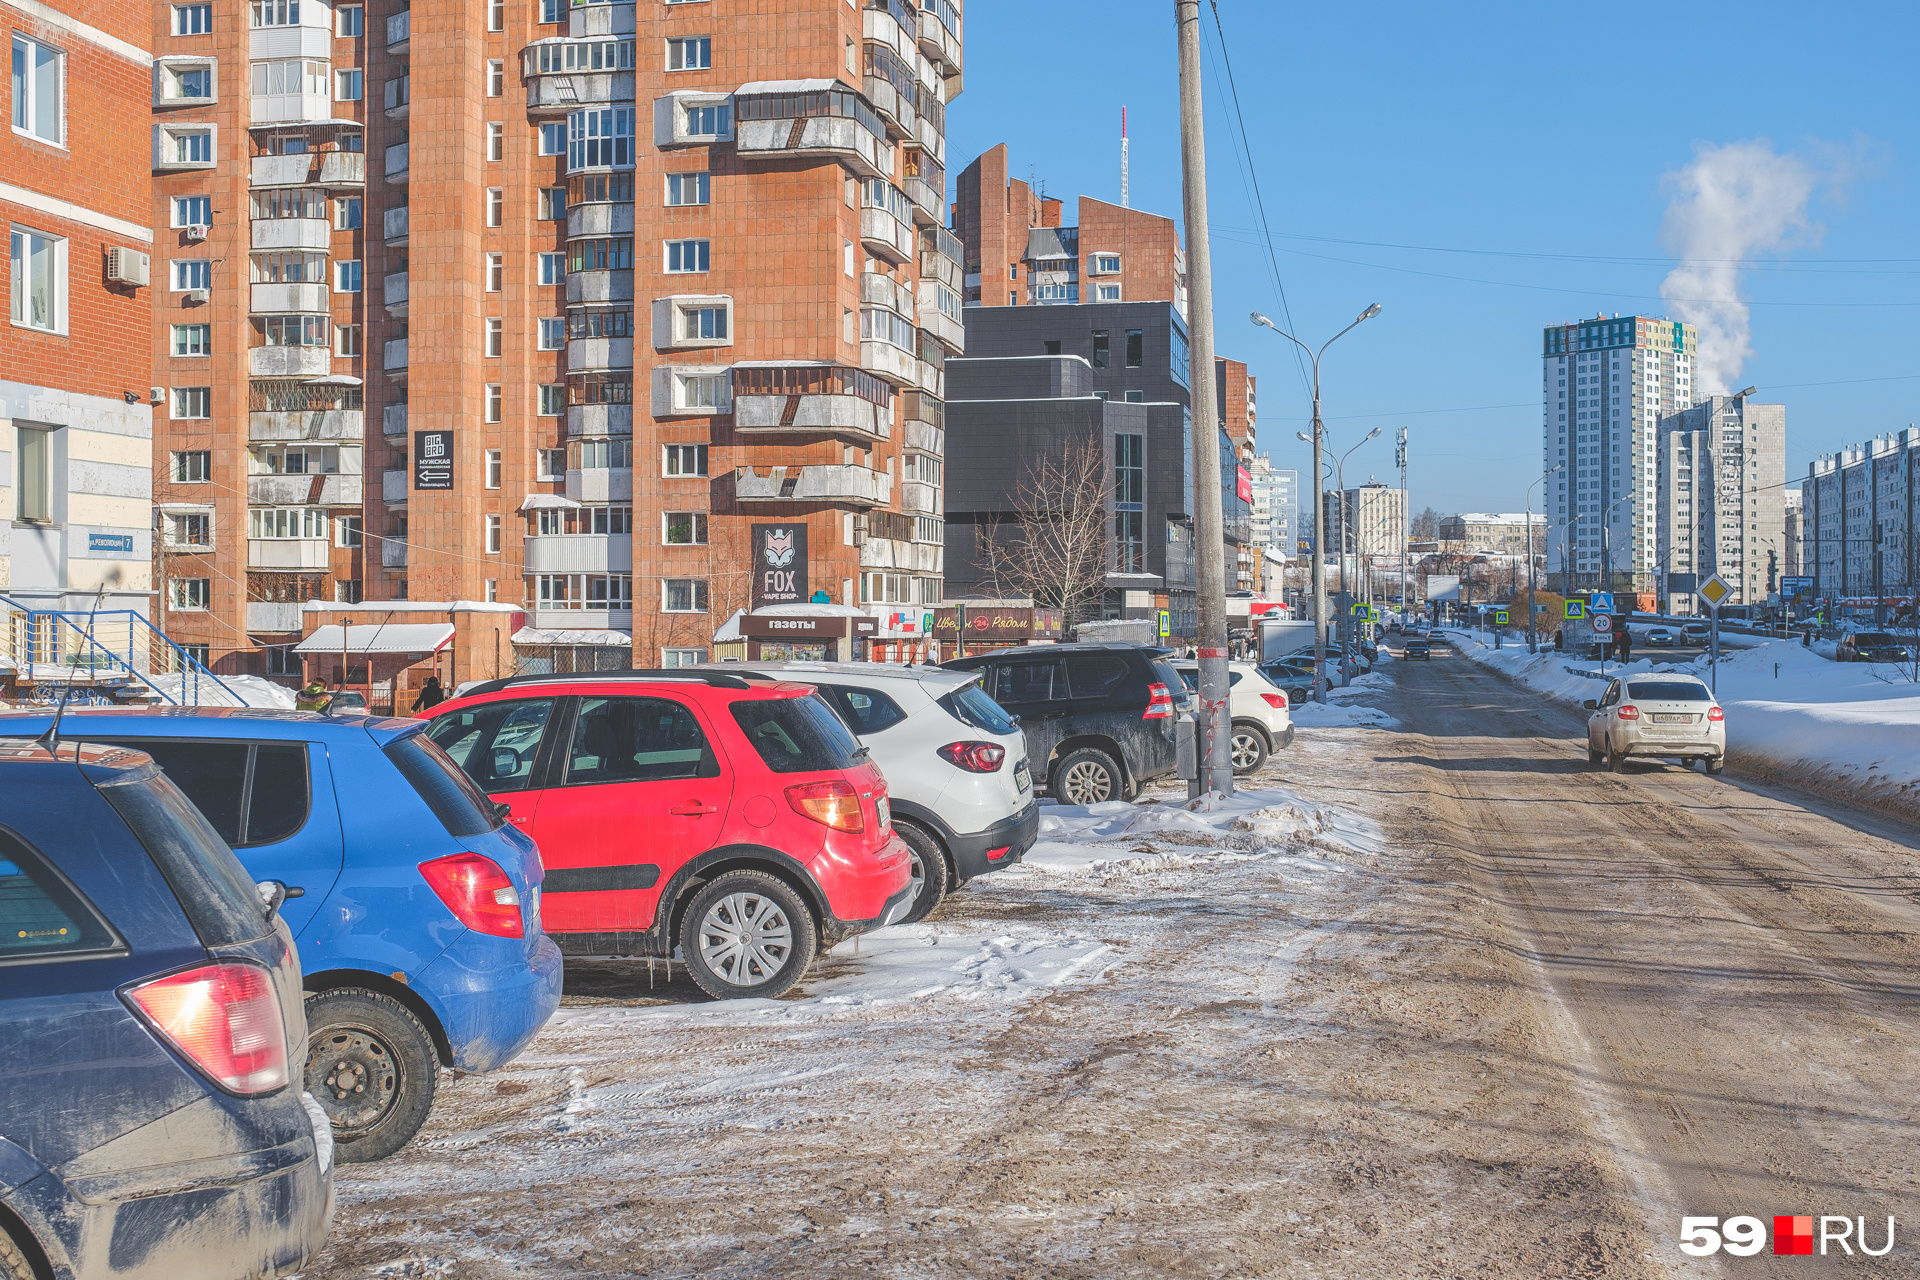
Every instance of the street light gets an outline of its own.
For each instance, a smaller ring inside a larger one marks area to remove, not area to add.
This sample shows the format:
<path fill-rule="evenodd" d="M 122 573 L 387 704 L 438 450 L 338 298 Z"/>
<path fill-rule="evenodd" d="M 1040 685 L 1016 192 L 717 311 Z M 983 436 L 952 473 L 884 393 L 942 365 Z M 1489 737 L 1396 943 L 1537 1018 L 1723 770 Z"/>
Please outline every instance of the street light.
<path fill-rule="evenodd" d="M 1341 596 L 1340 617 L 1341 650 L 1343 661 L 1347 656 L 1348 643 L 1352 640 L 1351 624 L 1348 620 L 1352 594 L 1347 564 L 1347 528 L 1344 509 L 1345 499 L 1344 462 L 1354 451 L 1380 434 L 1380 429 L 1376 427 L 1337 459 L 1335 466 L 1338 501 L 1336 521 L 1340 531 L 1340 592 Z M 1356 555 L 1356 570 L 1360 558 Z"/>
<path fill-rule="evenodd" d="M 1538 652 L 1535 622 L 1535 571 L 1531 529 L 1531 490 L 1564 467 L 1565 463 L 1556 463 L 1528 486 L 1526 500 L 1523 534 L 1529 566 L 1528 599 L 1528 641 L 1530 654 Z"/>
<path fill-rule="evenodd" d="M 1324 517 L 1320 478 L 1324 465 L 1322 456 L 1324 435 L 1320 409 L 1320 358 L 1332 344 L 1361 323 L 1378 315 L 1382 307 L 1376 302 L 1367 308 L 1352 323 L 1328 340 L 1317 352 L 1258 312 L 1250 313 L 1250 323 L 1271 329 L 1307 352 L 1312 362 L 1312 434 L 1309 440 L 1313 450 L 1315 552 L 1312 565 L 1315 627 L 1315 665 L 1314 698 L 1323 704 L 1326 699 L 1325 657 L 1326 643 L 1326 595 L 1324 577 Z"/>

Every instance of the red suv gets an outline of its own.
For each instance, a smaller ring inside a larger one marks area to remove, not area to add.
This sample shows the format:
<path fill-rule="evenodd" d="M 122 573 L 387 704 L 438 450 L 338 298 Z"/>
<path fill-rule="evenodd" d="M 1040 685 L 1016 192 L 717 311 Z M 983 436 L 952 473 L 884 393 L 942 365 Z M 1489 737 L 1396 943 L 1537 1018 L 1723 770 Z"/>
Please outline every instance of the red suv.
<path fill-rule="evenodd" d="M 538 845 L 545 870 L 539 916 L 564 954 L 672 956 L 677 945 L 695 982 L 717 998 L 779 995 L 798 981 L 818 949 L 892 922 L 911 908 L 910 849 L 892 830 L 884 776 L 831 708 L 808 685 L 716 673 L 638 672 L 516 677 L 487 682 L 434 709 L 427 731 Z"/>

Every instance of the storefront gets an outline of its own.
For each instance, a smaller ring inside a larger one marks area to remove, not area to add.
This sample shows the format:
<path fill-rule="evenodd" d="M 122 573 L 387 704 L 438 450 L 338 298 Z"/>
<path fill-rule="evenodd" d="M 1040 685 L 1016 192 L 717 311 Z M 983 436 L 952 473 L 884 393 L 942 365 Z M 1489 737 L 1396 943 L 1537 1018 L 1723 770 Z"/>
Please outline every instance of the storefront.
<path fill-rule="evenodd" d="M 745 644 L 747 661 L 813 660 L 818 661 L 866 661 L 870 643 L 880 630 L 880 623 L 858 607 L 826 604 L 776 606 L 740 615 L 734 625 Z"/>
<path fill-rule="evenodd" d="M 1019 606 L 1005 606 L 982 602 L 977 604 L 962 604 L 933 611 L 932 636 L 939 654 L 934 661 L 989 652 L 1000 649 L 1031 644 L 1058 643 L 1063 637 L 1063 615 L 1057 610 Z"/>

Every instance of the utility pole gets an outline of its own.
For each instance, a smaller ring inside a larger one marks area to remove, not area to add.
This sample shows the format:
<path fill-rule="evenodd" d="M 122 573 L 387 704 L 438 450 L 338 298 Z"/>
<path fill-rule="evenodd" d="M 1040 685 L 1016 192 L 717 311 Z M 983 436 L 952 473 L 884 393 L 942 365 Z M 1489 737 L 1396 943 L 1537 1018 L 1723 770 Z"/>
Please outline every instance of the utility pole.
<path fill-rule="evenodd" d="M 1400 610 L 1403 626 L 1407 618 L 1408 600 L 1408 551 L 1410 540 L 1410 494 L 1407 477 L 1408 461 L 1408 429 L 1404 425 L 1396 432 L 1396 461 L 1400 475 L 1402 515 L 1399 552 L 1400 568 Z"/>
<path fill-rule="evenodd" d="M 1228 795 L 1233 792 L 1222 511 L 1219 415 L 1217 404 L 1200 54 L 1199 0 L 1176 0 L 1184 195 L 1183 214 L 1188 247 L 1191 348 L 1192 419 L 1194 435 L 1194 501 L 1199 694 L 1204 736 L 1203 774 L 1212 790 Z"/>

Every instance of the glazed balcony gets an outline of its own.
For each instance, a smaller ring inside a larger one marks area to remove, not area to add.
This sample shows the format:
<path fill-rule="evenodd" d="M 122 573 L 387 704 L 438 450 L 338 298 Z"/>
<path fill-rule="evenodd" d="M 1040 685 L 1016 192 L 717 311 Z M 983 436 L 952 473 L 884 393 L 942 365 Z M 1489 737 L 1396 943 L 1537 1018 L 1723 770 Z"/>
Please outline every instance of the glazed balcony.
<path fill-rule="evenodd" d="M 314 571 L 327 569 L 330 564 L 331 543 L 325 538 L 311 539 L 267 538 L 263 539 L 249 539 L 247 567 L 252 570 L 275 570 Z"/>
<path fill-rule="evenodd" d="M 887 384 L 863 371 L 836 365 L 773 365 L 743 364 L 732 367 L 735 431 L 752 436 L 792 432 L 833 434 L 862 441 L 890 439 L 893 392 Z"/>
<path fill-rule="evenodd" d="M 927 283 L 920 292 L 917 319 L 922 332 L 941 345 L 947 355 L 959 355 L 963 353 L 965 332 L 959 313 L 960 305 L 957 294 L 937 284 Z"/>
<path fill-rule="evenodd" d="M 916 30 L 920 52 L 931 62 L 935 63 L 948 78 L 961 74 L 963 59 L 963 40 L 961 16 L 950 0 L 920 0 L 920 14 Z"/>
<path fill-rule="evenodd" d="M 738 468 L 735 473 L 735 497 L 738 502 L 825 503 L 863 507 L 884 506 L 891 500 L 891 479 L 886 473 L 853 464 L 823 464 L 796 467 L 773 467 L 766 476 L 758 475 L 753 468 Z"/>
<path fill-rule="evenodd" d="M 524 540 L 524 565 L 526 573 L 630 573 L 633 566 L 633 540 L 630 534 L 551 534 L 527 536 Z"/>
<path fill-rule="evenodd" d="M 313 314 L 328 314 L 331 307 L 331 291 L 326 284 L 317 282 L 269 283 L 253 283 L 250 287 L 250 310 L 252 314 L 306 313 Z"/>
<path fill-rule="evenodd" d="M 813 92 L 758 92 L 767 81 L 742 86 L 735 98 L 735 150 L 744 158 L 837 158 L 861 177 L 890 177 L 893 170 L 893 146 L 887 137 L 887 125 L 859 95 L 844 89 Z"/>

